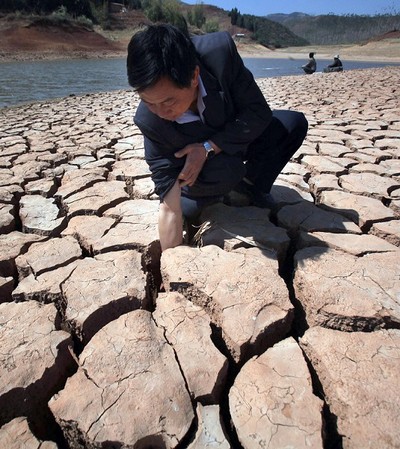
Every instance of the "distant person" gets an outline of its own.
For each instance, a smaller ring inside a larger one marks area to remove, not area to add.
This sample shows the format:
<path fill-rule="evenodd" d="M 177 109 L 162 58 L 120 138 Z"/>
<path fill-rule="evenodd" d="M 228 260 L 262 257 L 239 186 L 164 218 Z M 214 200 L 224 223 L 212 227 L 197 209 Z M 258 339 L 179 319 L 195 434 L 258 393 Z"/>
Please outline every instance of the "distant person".
<path fill-rule="evenodd" d="M 270 189 L 280 172 L 300 146 L 306 136 L 308 124 L 302 113 L 288 110 L 272 111 L 249 70 L 245 66 L 229 33 L 219 32 L 191 37 L 169 24 L 151 25 L 133 35 L 128 47 L 127 67 L 129 83 L 142 99 L 135 113 L 135 122 L 143 134 L 145 158 L 150 168 L 156 192 L 160 198 L 159 221 L 159 236 L 162 250 L 182 244 L 183 230 L 183 216 L 193 222 L 205 205 L 220 200 L 234 188 L 246 193 L 255 207 L 271 207 Z"/>
<path fill-rule="evenodd" d="M 326 73 L 333 72 L 339 72 L 343 71 L 343 65 L 339 57 L 339 55 L 335 55 L 334 57 L 334 61 L 324 69 L 325 74 Z"/>
<path fill-rule="evenodd" d="M 314 52 L 310 52 L 309 55 L 309 60 L 306 64 L 301 67 L 307 75 L 308 74 L 313 74 L 316 70 L 317 66 L 316 61 L 314 58 L 315 53 Z"/>

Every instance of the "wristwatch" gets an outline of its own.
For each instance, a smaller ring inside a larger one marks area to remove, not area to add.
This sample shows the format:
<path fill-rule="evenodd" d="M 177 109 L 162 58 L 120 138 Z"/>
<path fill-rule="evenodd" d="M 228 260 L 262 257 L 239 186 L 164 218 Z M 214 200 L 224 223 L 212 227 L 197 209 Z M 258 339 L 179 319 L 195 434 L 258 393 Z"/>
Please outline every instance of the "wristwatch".
<path fill-rule="evenodd" d="M 203 144 L 203 146 L 206 152 L 206 159 L 210 159 L 215 156 L 215 151 L 208 141 L 205 141 Z"/>

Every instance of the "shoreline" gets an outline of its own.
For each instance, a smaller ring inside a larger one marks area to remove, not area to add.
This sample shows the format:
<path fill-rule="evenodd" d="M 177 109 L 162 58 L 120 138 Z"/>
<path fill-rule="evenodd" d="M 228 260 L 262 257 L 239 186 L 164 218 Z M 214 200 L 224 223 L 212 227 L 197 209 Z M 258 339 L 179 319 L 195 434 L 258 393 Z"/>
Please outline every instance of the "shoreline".
<path fill-rule="evenodd" d="M 331 54 L 314 52 L 320 57 L 317 59 L 327 60 L 333 59 L 333 55 L 334 54 L 340 54 L 341 60 L 364 62 L 389 63 L 400 64 L 400 57 L 389 57 L 369 56 L 365 55 L 355 56 L 346 55 L 343 51 L 342 53 L 338 52 Z M 301 53 L 296 53 L 291 51 L 285 52 L 283 51 L 267 53 L 258 53 L 254 54 L 250 52 L 242 51 L 244 52 L 239 52 L 242 57 L 249 58 L 249 57 L 256 58 L 281 59 L 287 59 L 303 61 L 307 62 L 308 58 L 306 51 Z"/>
<path fill-rule="evenodd" d="M 272 50 L 263 47 L 259 45 L 252 46 L 238 45 L 238 51 L 242 57 L 246 57 L 280 59 L 308 60 L 308 52 L 315 52 L 317 59 L 332 59 L 334 54 L 339 54 L 342 60 L 355 61 L 362 61 L 400 63 L 400 39 L 389 39 L 385 41 L 374 42 L 363 45 L 334 45 L 320 46 L 320 45 L 300 47 L 289 47 L 280 49 Z"/>
<path fill-rule="evenodd" d="M 96 98 L 97 96 L 108 95 L 117 95 L 129 92 L 134 93 L 128 89 L 119 89 L 112 90 L 80 93 L 43 99 L 33 100 L 29 100 L 19 103 L 5 105 L 0 107 L 0 114 L 4 114 L 9 110 L 21 108 L 29 108 L 39 104 L 46 105 L 56 104 L 68 99 L 90 97 Z M 275 77 L 260 77 L 256 79 L 259 85 L 264 85 L 267 80 L 271 80 L 271 84 L 273 84 L 281 79 L 284 80 L 288 78 L 303 78 L 310 79 L 309 75 L 302 73 L 295 75 L 286 75 Z M 362 77 L 365 72 L 372 71 L 372 73 L 378 70 L 384 71 L 392 68 L 396 69 L 400 68 L 395 66 L 387 67 L 376 67 L 357 69 Z M 353 70 L 347 71 L 349 74 Z"/>
<path fill-rule="evenodd" d="M 243 57 L 279 59 L 307 60 L 309 51 L 315 52 L 318 59 L 332 59 L 334 54 L 339 54 L 342 60 L 388 63 L 400 63 L 400 39 L 386 39 L 385 41 L 371 42 L 364 45 L 334 45 L 320 46 L 290 47 L 272 50 L 265 47 L 259 44 L 245 44 L 238 42 L 237 46 L 239 54 Z M 16 52 L 0 50 L 0 63 L 21 62 L 50 61 L 80 59 L 117 59 L 126 57 L 126 48 L 119 50 L 74 50 L 61 52 L 51 50 L 43 52 L 29 51 L 18 51 Z"/>
<path fill-rule="evenodd" d="M 126 52 L 101 54 L 97 53 L 84 53 L 78 52 L 76 53 L 70 53 L 62 55 L 58 54 L 20 54 L 11 56 L 0 54 L 0 64 L 25 62 L 60 61 L 77 60 L 122 59 L 126 58 Z M 284 59 L 297 60 L 306 62 L 308 59 L 307 52 L 279 51 L 254 52 L 246 50 L 240 50 L 239 53 L 242 58 L 249 58 Z M 344 52 L 338 52 L 333 54 L 340 54 L 341 61 L 349 61 L 368 62 L 400 64 L 400 57 L 389 57 L 365 55 L 353 56 L 355 55 L 348 55 Z M 332 54 L 316 52 L 319 60 L 329 60 L 333 58 Z"/>

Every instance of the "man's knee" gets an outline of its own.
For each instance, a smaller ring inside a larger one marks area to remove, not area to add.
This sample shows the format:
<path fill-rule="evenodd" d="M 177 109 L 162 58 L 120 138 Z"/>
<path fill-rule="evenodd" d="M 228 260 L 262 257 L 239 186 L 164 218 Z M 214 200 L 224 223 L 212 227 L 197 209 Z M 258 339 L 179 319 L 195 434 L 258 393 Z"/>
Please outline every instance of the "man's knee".
<path fill-rule="evenodd" d="M 298 134 L 302 141 L 306 137 L 308 130 L 308 121 L 303 113 L 298 112 L 297 124 Z"/>
<path fill-rule="evenodd" d="M 221 153 L 219 155 L 207 162 L 199 176 L 198 181 L 194 186 L 190 188 L 188 193 L 193 196 L 209 196 L 222 195 L 228 192 L 239 183 L 245 174 L 245 167 L 240 156 L 231 156 L 227 154 Z"/>
<path fill-rule="evenodd" d="M 289 134 L 295 134 L 304 139 L 307 133 L 308 129 L 308 122 L 305 116 L 302 112 L 286 110 L 273 110 L 273 116 L 279 121 Z"/>

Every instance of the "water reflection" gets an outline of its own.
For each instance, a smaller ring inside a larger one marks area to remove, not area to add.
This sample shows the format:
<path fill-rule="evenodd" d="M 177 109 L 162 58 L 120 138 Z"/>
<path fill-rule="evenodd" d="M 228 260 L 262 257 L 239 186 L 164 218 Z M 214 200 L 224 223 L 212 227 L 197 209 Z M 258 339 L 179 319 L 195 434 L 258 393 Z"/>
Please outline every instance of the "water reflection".
<path fill-rule="evenodd" d="M 20 62 L 0 63 L 0 107 L 35 101 L 39 101 L 79 94 L 129 89 L 126 73 L 125 59 L 72 60 L 50 61 Z M 304 75 L 300 67 L 303 60 L 256 58 L 244 58 L 244 62 L 256 78 L 292 75 Z M 360 68 L 379 67 L 398 64 L 351 61 L 343 60 L 345 70 Z M 320 71 L 332 61 L 330 60 L 318 60 L 318 71 Z"/>

